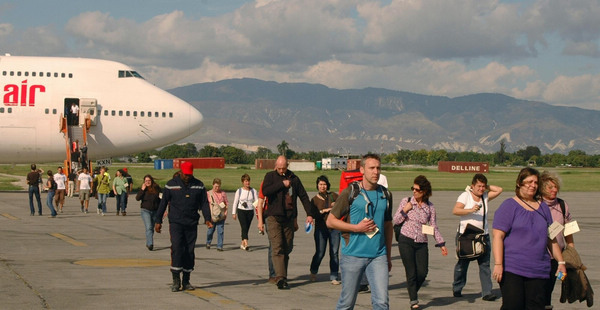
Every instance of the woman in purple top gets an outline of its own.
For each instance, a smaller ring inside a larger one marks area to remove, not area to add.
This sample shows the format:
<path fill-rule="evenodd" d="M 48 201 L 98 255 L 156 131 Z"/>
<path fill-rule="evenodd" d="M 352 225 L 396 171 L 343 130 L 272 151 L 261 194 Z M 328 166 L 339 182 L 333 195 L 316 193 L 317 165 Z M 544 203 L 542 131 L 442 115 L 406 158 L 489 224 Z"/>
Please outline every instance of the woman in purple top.
<path fill-rule="evenodd" d="M 444 240 L 439 231 L 436 220 L 436 212 L 434 206 L 428 199 L 432 194 L 432 188 L 430 183 L 425 176 L 419 175 L 414 180 L 414 184 L 411 188 L 414 196 L 402 199 L 398 209 L 393 218 L 394 225 L 402 225 L 398 241 L 398 246 L 405 270 L 406 274 L 407 288 L 409 294 L 411 309 L 419 309 L 418 291 L 424 282 L 428 272 L 428 253 L 427 238 L 426 234 L 432 234 L 436 242 L 436 247 L 440 247 L 443 256 L 447 256 L 447 251 Z"/>
<path fill-rule="evenodd" d="M 552 222 L 552 217 L 549 209 L 545 202 L 540 201 L 540 191 L 538 186 L 539 172 L 535 169 L 527 167 L 521 170 L 516 181 L 515 196 L 504 201 L 495 213 L 493 224 L 493 239 L 492 246 L 495 263 L 492 276 L 500 285 L 503 303 L 501 309 L 517 310 L 522 309 L 545 309 L 545 283 L 549 277 L 550 267 L 550 256 L 548 251 L 550 247 L 554 257 L 558 262 L 558 270 L 566 275 L 566 270 L 560 249 L 555 238 L 549 240 L 548 229 Z"/>

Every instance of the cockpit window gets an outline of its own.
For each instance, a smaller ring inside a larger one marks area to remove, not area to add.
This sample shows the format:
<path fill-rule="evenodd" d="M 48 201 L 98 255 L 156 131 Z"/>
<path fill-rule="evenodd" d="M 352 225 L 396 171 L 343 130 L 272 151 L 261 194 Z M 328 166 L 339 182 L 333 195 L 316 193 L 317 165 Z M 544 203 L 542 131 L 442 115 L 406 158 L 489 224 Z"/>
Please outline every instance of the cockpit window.
<path fill-rule="evenodd" d="M 119 70 L 118 75 L 119 78 L 127 78 L 132 77 L 144 79 L 140 74 L 135 71 L 133 71 Z"/>

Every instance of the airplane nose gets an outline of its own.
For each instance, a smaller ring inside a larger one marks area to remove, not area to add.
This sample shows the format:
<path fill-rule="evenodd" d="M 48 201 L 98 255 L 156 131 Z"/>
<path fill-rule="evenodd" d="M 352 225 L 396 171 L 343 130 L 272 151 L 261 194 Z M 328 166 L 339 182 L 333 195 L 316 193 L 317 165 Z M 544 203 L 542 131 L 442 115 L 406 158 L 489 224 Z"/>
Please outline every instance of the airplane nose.
<path fill-rule="evenodd" d="M 189 105 L 189 134 L 193 134 L 201 128 L 203 120 L 203 115 L 195 108 L 191 105 Z"/>

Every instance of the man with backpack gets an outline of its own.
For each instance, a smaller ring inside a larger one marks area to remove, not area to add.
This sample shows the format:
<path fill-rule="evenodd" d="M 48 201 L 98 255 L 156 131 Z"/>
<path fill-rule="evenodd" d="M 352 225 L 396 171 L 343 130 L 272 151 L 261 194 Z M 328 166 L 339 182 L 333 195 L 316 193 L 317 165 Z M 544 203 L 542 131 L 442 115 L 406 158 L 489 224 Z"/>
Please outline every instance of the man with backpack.
<path fill-rule="evenodd" d="M 363 175 L 362 181 L 351 183 L 340 195 L 336 201 L 327 219 L 327 226 L 332 229 L 340 230 L 343 236 L 340 264 L 342 279 L 342 290 L 337 304 L 336 309 L 352 309 L 355 303 L 363 274 L 367 276 L 371 289 L 371 297 L 373 309 L 389 309 L 388 287 L 389 283 L 388 276 L 392 266 L 391 261 L 391 251 L 393 231 L 392 218 L 392 207 L 393 203 L 391 193 L 384 187 L 377 183 L 381 172 L 381 165 L 379 156 L 375 154 L 366 154 L 361 161 L 360 171 Z"/>

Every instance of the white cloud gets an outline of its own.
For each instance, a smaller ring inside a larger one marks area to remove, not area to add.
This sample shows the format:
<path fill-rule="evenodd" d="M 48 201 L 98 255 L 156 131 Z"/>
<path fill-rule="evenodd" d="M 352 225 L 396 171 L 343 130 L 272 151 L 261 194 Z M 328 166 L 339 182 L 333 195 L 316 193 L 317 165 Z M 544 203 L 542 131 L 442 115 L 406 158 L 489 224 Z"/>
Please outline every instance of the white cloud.
<path fill-rule="evenodd" d="M 591 105 L 598 101 L 598 78 L 592 68 L 577 63 L 577 68 L 568 73 L 543 69 L 555 65 L 543 62 L 544 55 L 575 55 L 569 59 L 591 57 L 593 63 L 600 55 L 599 41 L 600 37 L 600 1 L 564 1 L 536 0 L 526 2 L 506 3 L 499 0 L 447 0 L 443 1 L 419 0 L 258 0 L 244 4 L 232 12 L 216 16 L 203 16 L 179 10 L 157 15 L 141 22 L 128 18 L 118 18 L 106 12 L 84 12 L 71 18 L 65 26 L 66 38 L 49 27 L 15 29 L 9 24 L 0 24 L 0 43 L 5 52 L 47 55 L 75 54 L 79 56 L 108 58 L 132 65 L 158 86 L 167 88 L 231 78 L 250 77 L 283 82 L 301 82 L 318 83 L 337 88 L 380 87 L 435 95 L 458 96 L 480 92 L 499 92 L 526 99 L 547 101 L 551 103 Z M 539 76 L 547 70 L 551 75 Z"/>

